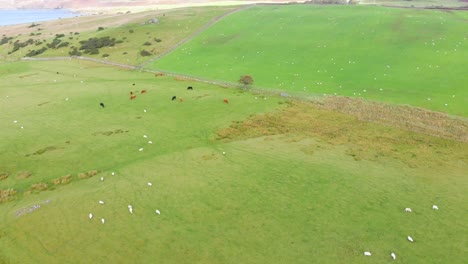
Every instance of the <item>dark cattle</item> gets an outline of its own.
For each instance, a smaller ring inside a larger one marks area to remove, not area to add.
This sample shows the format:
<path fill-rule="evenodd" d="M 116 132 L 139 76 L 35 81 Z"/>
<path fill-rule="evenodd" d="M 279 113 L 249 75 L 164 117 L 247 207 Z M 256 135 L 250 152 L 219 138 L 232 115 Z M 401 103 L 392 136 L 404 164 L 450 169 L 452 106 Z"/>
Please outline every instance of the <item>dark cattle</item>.
<path fill-rule="evenodd" d="M 141 90 L 141 94 L 146 93 L 148 91 L 146 90 Z"/>
<path fill-rule="evenodd" d="M 135 86 L 135 83 L 131 84 L 134 86 Z"/>
<path fill-rule="evenodd" d="M 59 72 L 56 72 L 56 74 L 59 74 Z"/>
<path fill-rule="evenodd" d="M 193 90 L 193 87 L 192 86 L 188 86 L 187 89 L 188 90 Z"/>
<path fill-rule="evenodd" d="M 172 97 L 172 101 L 176 100 L 176 98 L 178 97 L 174 96 Z"/>
<path fill-rule="evenodd" d="M 133 91 L 130 91 L 130 95 L 133 95 Z"/>
<path fill-rule="evenodd" d="M 103 109 L 105 107 L 104 103 L 101 102 L 100 105 Z"/>
<path fill-rule="evenodd" d="M 136 95 L 132 95 L 130 98 L 130 100 L 132 100 L 136 98 Z"/>
<path fill-rule="evenodd" d="M 225 98 L 223 101 L 225 101 L 223 102 L 228 104 L 229 102 L 229 100 Z"/>

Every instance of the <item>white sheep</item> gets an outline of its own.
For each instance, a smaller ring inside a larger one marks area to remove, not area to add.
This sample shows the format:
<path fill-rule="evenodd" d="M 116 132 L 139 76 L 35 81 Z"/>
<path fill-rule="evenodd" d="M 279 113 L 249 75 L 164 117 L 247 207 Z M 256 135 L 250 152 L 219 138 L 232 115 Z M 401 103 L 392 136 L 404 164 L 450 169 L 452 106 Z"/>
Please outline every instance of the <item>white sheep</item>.
<path fill-rule="evenodd" d="M 411 208 L 405 208 L 405 212 L 412 212 Z"/>
<path fill-rule="evenodd" d="M 99 203 L 100 204 L 104 204 L 104 201 L 100 200 Z"/>
<path fill-rule="evenodd" d="M 391 254 L 390 254 L 393 260 L 396 260 L 396 254 L 392 252 Z"/>
<path fill-rule="evenodd" d="M 144 138 L 148 138 L 148 136 L 147 135 L 143 135 Z"/>
<path fill-rule="evenodd" d="M 154 211 L 156 212 L 156 214 L 160 215 L 160 211 L 158 210 Z"/>
<path fill-rule="evenodd" d="M 153 144 L 153 142 L 152 141 L 148 141 L 149 144 Z"/>
<path fill-rule="evenodd" d="M 92 219 L 93 218 L 93 214 L 91 213 L 89 213 L 89 219 Z"/>
<path fill-rule="evenodd" d="M 129 212 L 132 214 L 133 212 L 133 207 L 130 205 L 128 205 Z"/>
<path fill-rule="evenodd" d="M 115 174 L 115 172 L 112 172 L 111 175 L 114 176 Z"/>
<path fill-rule="evenodd" d="M 102 225 L 103 224 L 105 223 L 105 219 L 103 218 L 101 218 Z"/>
<path fill-rule="evenodd" d="M 148 186 L 152 186 L 152 183 L 150 182 L 147 183 Z"/>
<path fill-rule="evenodd" d="M 364 254 L 366 256 L 371 256 L 372 255 L 371 252 L 365 251 Z"/>
<path fill-rule="evenodd" d="M 432 208 L 434 210 L 438 210 L 439 209 L 437 205 L 433 205 Z"/>
<path fill-rule="evenodd" d="M 408 241 L 413 242 L 414 242 L 413 238 L 410 236 L 407 237 Z"/>
<path fill-rule="evenodd" d="M 101 177 L 100 180 L 103 181 L 104 181 L 104 177 Z"/>
<path fill-rule="evenodd" d="M 139 148 L 139 150 L 140 152 L 144 150 L 144 148 Z"/>

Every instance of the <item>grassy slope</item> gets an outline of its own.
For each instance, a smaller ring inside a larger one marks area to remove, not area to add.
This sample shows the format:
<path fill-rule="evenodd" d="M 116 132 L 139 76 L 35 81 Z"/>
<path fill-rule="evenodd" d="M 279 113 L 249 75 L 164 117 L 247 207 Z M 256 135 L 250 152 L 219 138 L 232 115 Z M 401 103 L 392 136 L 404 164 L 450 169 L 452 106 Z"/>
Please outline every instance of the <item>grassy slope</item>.
<path fill-rule="evenodd" d="M 153 63 L 151 67 L 215 79 L 235 82 L 240 75 L 249 74 L 253 76 L 257 86 L 286 91 L 304 96 L 312 94 L 334 94 L 348 96 L 359 96 L 368 99 L 416 106 L 463 116 L 468 114 L 466 104 L 468 79 L 464 62 L 468 59 L 466 27 L 467 13 L 354 6 L 302 6 L 268 6 L 256 7 L 230 16 L 204 32 L 198 37 L 162 59 Z"/>
<path fill-rule="evenodd" d="M 104 171 L 97 177 L 71 183 L 56 190 L 18 197 L 17 201 L 1 204 L 0 260 L 16 263 L 92 263 L 99 262 L 128 263 L 136 259 L 143 264 L 159 260 L 166 263 L 308 263 L 342 263 L 387 262 L 390 251 L 396 251 L 398 260 L 415 263 L 462 263 L 465 254 L 467 230 L 464 221 L 467 216 L 465 187 L 467 183 L 464 144 L 438 139 L 358 121 L 345 115 L 307 108 L 297 108 L 298 114 L 286 117 L 291 124 L 291 133 L 267 137 L 281 119 L 253 123 L 257 134 L 234 136 L 230 142 L 214 140 L 217 130 L 252 114 L 277 111 L 286 106 L 280 98 L 268 98 L 207 85 L 155 77 L 150 74 L 108 68 L 85 62 L 23 62 L 0 66 L 0 74 L 7 84 L 0 89 L 1 122 L 0 149 L 1 171 L 29 170 L 34 173 L 28 180 L 18 180 L 12 177 L 0 182 L 1 189 L 11 187 L 21 190 L 38 181 L 47 182 L 61 175 L 94 169 Z M 52 200 L 33 213 L 16 218 L 15 211 L 47 200 Z M 148 88 L 148 93 L 130 102 L 128 91 Z M 52 145 L 60 149 L 29 157 L 24 155 Z M 127 129 L 128 133 L 106 136 L 93 133 Z M 172 95 L 183 96 L 184 103 L 169 101 Z M 372 259 L 365 259 L 362 253 L 365 249 L 373 252 Z M 129 203 L 136 209 L 132 216 L 126 211 Z M 412 235 L 416 241 L 413 245 L 406 241 L 406 235 Z M 147 134 L 155 144 L 148 145 L 142 134 Z M 413 207 L 414 213 L 404 214 L 404 207 Z M 440 205 L 440 211 L 430 210 L 433 203 Z M 196 88 L 192 93 L 184 89 L 189 84 Z M 352 157 L 353 153 L 363 154 L 360 161 Z M 107 105 L 104 110 L 97 105 L 102 100 Z M 96 215 L 90 222 L 87 217 L 90 211 Z M 222 104 L 223 98 L 230 98 L 230 105 Z M 390 152 L 381 152 L 380 146 L 389 148 Z M 106 219 L 106 225 L 99 223 L 100 216 Z M 106 205 L 98 205 L 97 200 L 106 200 Z M 162 210 L 161 217 L 154 214 L 156 209 Z M 150 189 L 146 184 L 149 180 L 154 184 Z M 413 139 L 404 144 L 400 140 Z"/>
<path fill-rule="evenodd" d="M 100 49 L 100 53 L 96 55 L 82 54 L 85 56 L 102 59 L 103 54 L 111 55 L 105 60 L 133 65 L 147 61 L 152 57 L 141 57 L 140 52 L 144 49 L 150 52 L 155 56 L 168 49 L 213 18 L 233 9 L 235 7 L 209 7 L 205 8 L 198 8 L 170 10 L 166 12 L 158 11 L 152 11 L 135 14 L 127 14 L 97 17 L 72 18 L 63 23 L 70 27 L 62 27 L 62 21 L 53 23 L 47 22 L 40 26 L 28 29 L 28 24 L 16 30 L 24 30 L 21 36 L 17 36 L 12 41 L 20 40 L 22 42 L 30 38 L 45 41 L 43 45 L 30 45 L 10 55 L 6 54 L 14 47 L 7 44 L 0 46 L 0 55 L 4 56 L 5 60 L 21 58 L 30 50 L 37 50 L 50 43 L 55 35 L 61 33 L 67 35 L 60 40 L 70 42 L 69 47 L 64 47 L 57 49 L 50 49 L 36 57 L 68 56 L 71 46 L 80 47 L 79 41 L 86 40 L 90 38 L 109 36 L 118 40 L 124 40 L 124 42 L 113 47 L 107 47 Z M 141 25 L 156 17 L 160 20 L 158 24 L 151 24 Z M 144 42 L 150 42 L 152 46 L 144 46 Z M 29 36 L 38 32 L 42 34 L 37 36 Z M 105 30 L 96 31 L 101 25 Z M 154 40 L 155 38 L 162 39 L 159 43 Z M 16 36 L 11 33 L 6 35 L 10 37 Z M 37 28 L 42 28 L 42 31 L 37 31 Z M 78 31 L 80 35 L 73 35 Z"/>

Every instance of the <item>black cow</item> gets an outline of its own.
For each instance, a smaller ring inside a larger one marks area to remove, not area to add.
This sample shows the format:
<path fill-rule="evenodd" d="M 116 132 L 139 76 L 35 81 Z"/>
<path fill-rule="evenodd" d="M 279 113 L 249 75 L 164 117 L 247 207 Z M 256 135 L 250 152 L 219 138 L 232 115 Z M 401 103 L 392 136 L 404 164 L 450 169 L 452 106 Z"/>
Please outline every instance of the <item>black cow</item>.
<path fill-rule="evenodd" d="M 174 96 L 172 97 L 172 101 L 176 100 L 176 98 L 178 97 Z"/>
<path fill-rule="evenodd" d="M 135 86 L 135 83 L 131 84 L 134 86 Z"/>
<path fill-rule="evenodd" d="M 193 90 L 193 87 L 192 86 L 188 86 L 187 89 L 188 90 Z"/>
<path fill-rule="evenodd" d="M 105 107 L 104 103 L 101 102 L 100 105 L 103 109 Z"/>

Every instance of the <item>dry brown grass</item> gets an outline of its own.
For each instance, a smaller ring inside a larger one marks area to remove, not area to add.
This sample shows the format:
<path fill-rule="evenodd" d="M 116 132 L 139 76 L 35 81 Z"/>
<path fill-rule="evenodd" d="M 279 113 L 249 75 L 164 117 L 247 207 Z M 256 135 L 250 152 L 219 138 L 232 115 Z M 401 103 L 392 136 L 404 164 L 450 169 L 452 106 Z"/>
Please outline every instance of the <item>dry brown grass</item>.
<path fill-rule="evenodd" d="M 32 177 L 32 173 L 27 171 L 22 171 L 18 172 L 15 178 L 18 179 L 26 179 L 30 177 L 31 175 Z"/>
<path fill-rule="evenodd" d="M 65 185 L 71 182 L 72 178 L 72 175 L 70 174 L 68 174 L 66 175 L 56 179 L 52 180 L 52 183 L 55 185 Z"/>
<path fill-rule="evenodd" d="M 41 192 L 39 191 L 44 191 L 48 189 L 48 184 L 44 183 L 35 183 L 37 184 L 32 184 L 30 189 L 28 190 L 34 192 L 34 191 Z"/>
<path fill-rule="evenodd" d="M 375 160 L 381 157 L 391 157 L 399 160 L 413 167 L 422 164 L 431 166 L 451 161 L 463 160 L 468 162 L 466 154 L 467 144 L 448 139 L 444 139 L 393 127 L 359 120 L 354 116 L 325 109 L 318 108 L 316 103 L 292 102 L 289 106 L 284 107 L 281 111 L 253 116 L 244 121 L 233 122 L 230 127 L 217 131 L 218 140 L 229 141 L 263 136 L 285 134 L 293 135 L 297 138 L 318 138 L 333 145 L 341 145 L 346 146 L 346 153 L 358 160 L 362 159 Z"/>
<path fill-rule="evenodd" d="M 78 173 L 78 177 L 81 179 L 86 179 L 94 176 L 98 174 L 100 172 L 97 170 L 91 170 L 86 173 Z"/>
<path fill-rule="evenodd" d="M 1 172 L 0 175 L 0 181 L 3 180 L 7 179 L 9 176 L 10 175 L 6 172 Z"/>
<path fill-rule="evenodd" d="M 342 97 L 328 97 L 321 102 L 315 100 L 315 105 L 321 108 L 337 111 L 355 116 L 360 120 L 388 124 L 397 127 L 426 134 L 440 137 L 453 139 L 464 142 L 468 142 L 468 120 L 458 117 L 451 117 L 445 113 L 432 111 L 424 109 L 408 106 L 400 106 L 363 100 L 358 98 Z"/>
<path fill-rule="evenodd" d="M 0 203 L 1 203 L 13 200 L 14 199 L 17 192 L 16 190 L 12 189 L 6 189 L 4 190 L 0 190 Z"/>

